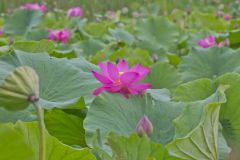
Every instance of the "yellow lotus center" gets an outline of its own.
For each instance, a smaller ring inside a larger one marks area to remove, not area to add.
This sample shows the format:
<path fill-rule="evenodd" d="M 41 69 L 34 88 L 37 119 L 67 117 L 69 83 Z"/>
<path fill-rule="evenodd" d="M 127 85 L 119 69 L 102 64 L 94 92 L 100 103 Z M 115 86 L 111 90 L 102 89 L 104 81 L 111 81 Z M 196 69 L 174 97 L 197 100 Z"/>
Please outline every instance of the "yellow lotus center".
<path fill-rule="evenodd" d="M 125 73 L 123 72 L 119 72 L 120 73 L 118 73 L 120 77 L 121 75 Z"/>
<path fill-rule="evenodd" d="M 116 80 L 114 83 L 114 85 L 120 85 L 121 83 L 121 81 L 120 80 Z"/>
<path fill-rule="evenodd" d="M 121 81 L 119 80 L 115 80 L 114 85 L 121 85 Z M 120 76 L 125 73 L 123 72 L 118 72 L 119 76 Z"/>

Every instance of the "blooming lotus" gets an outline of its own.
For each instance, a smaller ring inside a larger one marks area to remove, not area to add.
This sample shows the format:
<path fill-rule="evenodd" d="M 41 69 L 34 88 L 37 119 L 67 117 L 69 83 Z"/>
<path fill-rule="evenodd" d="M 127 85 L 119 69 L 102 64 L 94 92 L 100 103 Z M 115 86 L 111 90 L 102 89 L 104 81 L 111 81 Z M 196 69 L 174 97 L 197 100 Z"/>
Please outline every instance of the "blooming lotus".
<path fill-rule="evenodd" d="M 145 114 L 139 121 L 136 128 L 136 131 L 139 136 L 144 136 L 142 135 L 147 134 L 149 136 L 151 135 L 153 131 L 153 127 L 151 122 L 147 116 Z"/>
<path fill-rule="evenodd" d="M 83 12 L 82 8 L 78 7 L 72 7 L 74 8 L 70 8 L 68 11 L 67 15 L 70 17 L 79 17 L 77 16 L 82 17 L 83 16 Z"/>
<path fill-rule="evenodd" d="M 221 47 L 230 45 L 229 44 L 229 40 L 227 40 L 217 43 L 215 37 L 216 36 L 210 35 L 209 36 L 203 39 L 201 39 L 198 41 L 198 45 L 203 48 L 207 48 L 215 46 Z"/>
<path fill-rule="evenodd" d="M 152 87 L 150 86 L 152 85 L 145 83 L 137 83 L 141 80 L 150 72 L 150 68 L 146 67 L 142 67 L 139 63 L 131 68 L 129 68 L 127 62 L 124 60 L 120 60 L 118 64 L 114 64 L 110 62 L 108 62 L 105 64 L 101 62 L 99 64 L 100 70 L 101 68 L 101 73 L 95 72 L 97 71 L 92 71 L 93 75 L 96 79 L 102 83 L 101 87 L 96 89 L 93 93 L 93 95 L 98 95 L 104 91 L 112 93 L 119 93 L 123 95 L 124 95 L 127 99 L 129 94 L 138 95 L 142 93 L 144 91 Z"/>
<path fill-rule="evenodd" d="M 209 35 L 209 36 L 203 39 L 201 39 L 198 41 L 198 45 L 202 47 L 203 48 L 209 48 L 210 47 L 218 45 L 217 44 L 215 40 L 215 37 L 213 35 Z"/>
<path fill-rule="evenodd" d="M 49 32 L 48 39 L 54 41 L 63 43 L 67 43 L 70 38 L 70 31 L 68 29 L 56 30 L 49 29 L 48 32 Z"/>
<path fill-rule="evenodd" d="M 41 5 L 37 3 L 29 3 L 22 5 L 20 8 L 28 10 L 38 10 L 44 13 L 45 12 L 47 11 L 47 7 L 45 5 Z"/>

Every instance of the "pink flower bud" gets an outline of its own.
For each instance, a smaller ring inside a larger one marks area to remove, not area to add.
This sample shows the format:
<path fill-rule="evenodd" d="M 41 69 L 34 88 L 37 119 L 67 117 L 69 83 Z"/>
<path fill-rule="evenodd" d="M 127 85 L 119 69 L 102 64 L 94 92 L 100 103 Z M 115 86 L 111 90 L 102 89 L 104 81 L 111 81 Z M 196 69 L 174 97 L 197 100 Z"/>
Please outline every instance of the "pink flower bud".
<path fill-rule="evenodd" d="M 78 7 L 72 7 L 74 8 L 70 8 L 68 11 L 67 15 L 70 17 L 82 17 L 83 16 L 83 12 L 82 8 Z"/>
<path fill-rule="evenodd" d="M 151 122 L 145 114 L 140 120 L 137 125 L 136 130 L 136 131 L 139 136 L 144 136 L 142 135 L 147 134 L 149 136 L 151 135 L 153 131 L 153 127 Z"/>
<path fill-rule="evenodd" d="M 224 20 L 227 21 L 231 20 L 232 18 L 233 17 L 229 14 L 225 14 L 224 16 Z"/>

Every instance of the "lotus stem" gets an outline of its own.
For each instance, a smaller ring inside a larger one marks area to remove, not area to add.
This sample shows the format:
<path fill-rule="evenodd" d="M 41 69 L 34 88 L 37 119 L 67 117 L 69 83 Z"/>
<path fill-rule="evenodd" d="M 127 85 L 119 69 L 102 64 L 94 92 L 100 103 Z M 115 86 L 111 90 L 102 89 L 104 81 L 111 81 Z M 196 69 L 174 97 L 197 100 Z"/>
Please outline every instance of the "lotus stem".
<path fill-rule="evenodd" d="M 44 115 L 44 110 L 37 101 L 36 103 L 34 103 L 37 110 L 38 121 L 39 133 L 40 133 L 39 136 L 39 160 L 45 160 L 46 154 L 46 141 L 45 130 Z"/>

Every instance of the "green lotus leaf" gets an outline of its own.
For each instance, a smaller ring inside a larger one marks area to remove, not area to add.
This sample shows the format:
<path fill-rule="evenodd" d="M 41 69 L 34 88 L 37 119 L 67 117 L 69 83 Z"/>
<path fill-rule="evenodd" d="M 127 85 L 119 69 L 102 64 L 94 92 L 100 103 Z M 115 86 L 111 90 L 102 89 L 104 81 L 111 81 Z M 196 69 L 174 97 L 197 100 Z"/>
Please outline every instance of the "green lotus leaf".
<path fill-rule="evenodd" d="M 53 52 L 50 53 L 50 57 L 51 56 L 59 58 L 65 58 L 69 59 L 76 58 L 77 56 L 72 45 L 70 44 L 66 44 L 58 43 L 56 46 L 56 47 Z"/>
<path fill-rule="evenodd" d="M 23 160 L 32 160 L 31 158 L 33 155 L 33 150 L 26 141 L 22 138 L 22 134 L 17 131 L 12 124 L 1 124 L 0 122 L 0 142 L 1 140 L 0 147 L 0 160 L 12 160 L 16 159 Z"/>
<path fill-rule="evenodd" d="M 34 27 L 35 27 L 40 24 L 43 14 L 41 11 L 35 10 L 26 10 L 21 9 L 14 11 L 14 13 L 10 16 L 6 18 L 4 25 L 4 32 L 10 35 L 24 35 Z"/>
<path fill-rule="evenodd" d="M 0 86 L 4 81 L 5 77 L 12 71 L 15 69 L 15 66 L 12 65 L 8 63 L 8 59 L 2 58 L 0 59 L 3 61 L 0 61 Z"/>
<path fill-rule="evenodd" d="M 169 64 L 165 62 L 158 62 L 151 67 L 151 71 L 146 77 L 143 81 L 144 82 L 152 84 L 152 88 L 155 89 L 159 89 L 166 88 L 171 90 L 177 87 L 181 82 L 181 78 L 177 71 L 174 67 Z"/>
<path fill-rule="evenodd" d="M 239 100 L 238 96 L 240 93 L 240 85 L 239 87 L 240 79 L 240 74 L 234 73 L 229 73 L 220 77 L 216 80 L 216 84 L 219 85 L 229 85 L 229 87 L 226 91 L 227 102 L 224 104 L 222 106 L 220 114 L 220 121 L 222 125 L 223 129 L 223 133 L 227 140 L 228 144 L 232 147 L 233 151 L 232 153 L 238 160 L 240 156 L 239 152 L 240 148 L 240 115 L 239 117 L 240 110 L 239 106 L 240 102 L 240 98 Z"/>
<path fill-rule="evenodd" d="M 31 102 L 30 99 L 31 96 L 35 96 L 36 99 L 40 98 L 39 97 L 39 79 L 37 73 L 32 69 L 29 67 L 23 66 L 17 68 L 6 77 L 4 81 L 0 86 L 0 106 L 4 107 L 9 110 L 21 110 L 27 108 Z"/>
<path fill-rule="evenodd" d="M 221 86 L 218 90 L 209 97 L 203 100 L 191 102 L 187 103 L 187 105 L 180 116 L 174 120 L 175 127 L 176 129 L 175 138 L 183 137 L 185 136 L 199 125 L 205 106 L 209 105 L 210 104 L 218 104 L 220 105 L 226 102 L 226 98 L 224 92 L 226 90 L 227 86 Z"/>
<path fill-rule="evenodd" d="M 71 59 L 68 61 L 78 69 L 84 72 L 90 72 L 94 70 L 96 71 L 99 70 L 99 67 L 94 64 L 93 64 L 89 62 L 85 59 L 82 57 L 77 57 L 79 58 Z"/>
<path fill-rule="evenodd" d="M 153 63 L 148 51 L 143 49 L 138 48 L 134 49 L 126 47 L 124 47 L 114 52 L 109 58 L 111 61 L 115 61 L 120 58 L 120 59 L 124 59 L 127 60 L 129 65 L 132 66 L 136 64 L 140 64 L 144 66 L 148 66 L 152 64 Z"/>
<path fill-rule="evenodd" d="M 101 143 L 100 145 L 105 149 L 109 150 L 108 146 L 106 146 L 108 132 L 110 131 L 119 133 L 119 135 L 124 136 L 128 136 L 136 131 L 137 124 L 140 119 L 144 114 L 148 116 L 153 125 L 153 132 L 150 138 L 155 142 L 166 144 L 170 142 L 173 138 L 175 133 L 173 123 L 172 125 L 172 120 L 179 116 L 181 112 L 185 106 L 185 104 L 181 103 L 166 102 L 158 101 L 153 101 L 151 97 L 146 96 L 145 98 L 137 97 L 131 97 L 128 99 L 126 99 L 120 95 L 103 93 L 95 99 L 89 109 L 86 117 L 84 121 L 84 128 L 86 132 L 86 140 L 88 145 L 92 146 L 92 140 L 96 131 L 99 130 L 100 139 Z"/>
<path fill-rule="evenodd" d="M 174 122 L 176 129 L 176 133 L 174 141 L 167 145 L 168 150 L 171 155 L 179 158 L 186 159 L 195 159 L 197 160 L 202 159 L 211 160 L 215 160 L 219 159 L 218 143 L 219 139 L 218 137 L 219 127 L 218 129 L 219 123 L 219 113 L 221 104 L 226 102 L 226 100 L 224 92 L 225 88 L 223 86 L 218 89 L 218 91 L 208 98 L 204 100 L 190 103 L 184 110 L 182 114 L 178 118 L 174 120 Z"/>
<path fill-rule="evenodd" d="M 239 39 L 240 34 L 240 30 L 239 29 L 237 30 L 233 30 L 229 32 L 229 38 L 230 44 L 231 46 L 235 46 L 239 45 L 240 41 L 240 37 Z"/>
<path fill-rule="evenodd" d="M 149 89 L 145 92 L 148 93 L 149 93 L 153 99 L 157 100 L 158 101 L 169 101 L 171 100 L 170 95 L 170 91 L 166 89 Z"/>
<path fill-rule="evenodd" d="M 110 34 L 111 32 L 111 38 L 109 35 L 108 40 L 112 41 L 113 40 L 114 40 L 118 42 L 121 42 L 122 41 L 129 45 L 132 45 L 136 40 L 134 36 L 130 33 L 122 29 L 118 29 L 112 30 L 114 29 L 109 29 Z"/>
<path fill-rule="evenodd" d="M 38 159 L 39 150 L 38 146 L 39 140 L 39 134 L 38 127 L 36 122 L 23 122 L 17 121 L 16 125 L 10 124 L 0 124 L 0 138 L 1 142 L 0 147 L 1 148 L 0 153 L 1 155 L 0 160 L 20 159 L 29 160 L 34 160 Z M 96 160 L 95 156 L 91 153 L 89 149 L 85 148 L 81 149 L 77 149 L 63 144 L 54 137 L 50 135 L 46 131 L 46 160 L 60 160 L 58 159 L 67 160 Z"/>
<path fill-rule="evenodd" d="M 205 78 L 214 79 L 219 76 L 229 72 L 239 72 L 240 70 L 240 53 L 238 50 L 236 51 L 226 48 L 212 47 L 211 48 L 203 49 L 199 48 L 195 48 L 190 52 L 188 56 L 184 57 L 179 67 L 179 71 L 181 72 L 183 80 L 187 82 L 193 80 L 201 78 Z"/>
<path fill-rule="evenodd" d="M 4 108 L 0 108 L 0 123 L 5 123 L 10 122 L 14 123 L 19 120 L 24 121 L 33 121 L 37 119 L 37 116 L 31 112 L 31 109 L 33 109 L 33 106 L 32 108 L 28 108 L 24 110 L 18 111 L 13 111 L 15 112 L 7 110 Z"/>
<path fill-rule="evenodd" d="M 127 160 L 144 160 L 152 158 L 152 159 L 161 160 L 164 155 L 164 148 L 159 144 L 152 143 L 149 138 L 145 136 L 141 138 L 136 135 L 137 134 L 132 134 L 128 137 L 126 137 L 120 136 L 114 133 L 110 133 L 108 137 L 107 143 L 111 148 L 113 153 L 112 158 L 112 160 L 118 160 L 122 159 Z"/>
<path fill-rule="evenodd" d="M 62 142 L 69 145 L 78 145 L 82 147 L 86 147 L 85 138 L 85 132 L 83 128 L 83 118 L 78 117 L 73 115 L 68 114 L 60 110 L 55 109 L 46 113 L 45 114 L 45 124 L 48 131 L 51 135 L 57 138 Z"/>
<path fill-rule="evenodd" d="M 137 34 L 142 41 L 143 41 L 139 46 L 139 47 L 143 46 L 143 44 L 144 43 L 146 47 L 149 46 L 151 47 L 151 50 L 155 50 L 156 51 L 160 49 L 160 48 L 169 49 L 176 48 L 176 44 L 178 40 L 179 34 L 179 32 L 175 24 L 167 20 L 166 18 L 162 17 L 151 17 L 147 19 L 140 20 L 136 27 L 137 33 Z"/>
<path fill-rule="evenodd" d="M 84 34 L 90 37 L 102 37 L 107 34 L 108 34 L 108 28 L 114 28 L 114 23 L 109 21 L 109 22 L 107 21 L 103 21 L 99 23 L 91 23 L 93 22 L 88 23 L 83 26 L 83 30 L 82 28 Z"/>
<path fill-rule="evenodd" d="M 180 101 L 188 102 L 200 100 L 206 99 L 208 97 L 212 94 L 214 90 L 213 87 L 213 82 L 209 79 L 205 78 L 203 79 L 199 79 L 182 84 L 177 87 L 173 94 L 173 100 Z"/>
<path fill-rule="evenodd" d="M 43 39 L 47 39 L 49 33 L 47 29 L 48 28 L 34 28 L 32 29 L 26 33 L 26 36 L 25 36 L 27 40 L 38 41 L 42 41 Z"/>
<path fill-rule="evenodd" d="M 40 99 L 39 101 L 42 106 L 46 108 L 61 107 L 66 107 L 70 105 L 74 104 L 79 100 L 81 96 L 88 96 L 90 100 L 92 99 L 91 93 L 95 88 L 99 86 L 99 83 L 93 78 L 91 73 L 82 72 L 71 64 L 68 60 L 64 59 L 53 58 L 46 54 L 42 53 L 33 54 L 16 51 L 14 55 L 3 57 L 0 61 L 0 66 L 2 62 L 3 65 L 7 64 L 5 68 L 0 68 L 0 75 L 3 75 L 0 78 L 0 85 L 2 80 L 8 75 L 10 70 L 16 67 L 24 65 L 33 68 L 39 77 L 39 95 Z"/>
<path fill-rule="evenodd" d="M 219 156 L 219 160 L 229 160 L 230 158 L 230 154 L 232 150 L 233 149 L 229 147 L 226 140 L 224 136 L 223 137 L 222 129 L 219 129 L 218 138 L 218 148 Z"/>
<path fill-rule="evenodd" d="M 14 46 L 14 49 L 27 52 L 34 53 L 48 52 L 52 52 L 54 50 L 55 46 L 53 42 L 46 40 L 43 40 L 39 41 L 21 41 L 14 43 L 13 48 Z"/>
<path fill-rule="evenodd" d="M 98 156 L 102 159 L 107 160 L 118 160 L 122 159 L 127 160 L 146 160 L 144 159 L 153 160 L 181 160 L 177 158 L 170 156 L 164 147 L 160 144 L 159 144 L 152 142 L 145 134 L 143 137 L 139 137 L 135 134 L 134 133 L 129 136 L 125 137 L 112 132 L 110 132 L 107 139 L 107 143 L 108 145 L 111 149 L 111 154 L 109 154 L 100 148 L 98 141 L 97 133 L 95 134 L 94 139 L 93 146 L 94 144 L 94 151 L 96 151 Z"/>
<path fill-rule="evenodd" d="M 94 55 L 99 51 L 103 49 L 105 46 L 105 44 L 98 40 L 94 39 L 88 39 L 90 40 L 86 40 L 76 43 L 77 44 L 73 44 L 73 47 L 76 52 L 81 55 L 89 56 Z"/>

